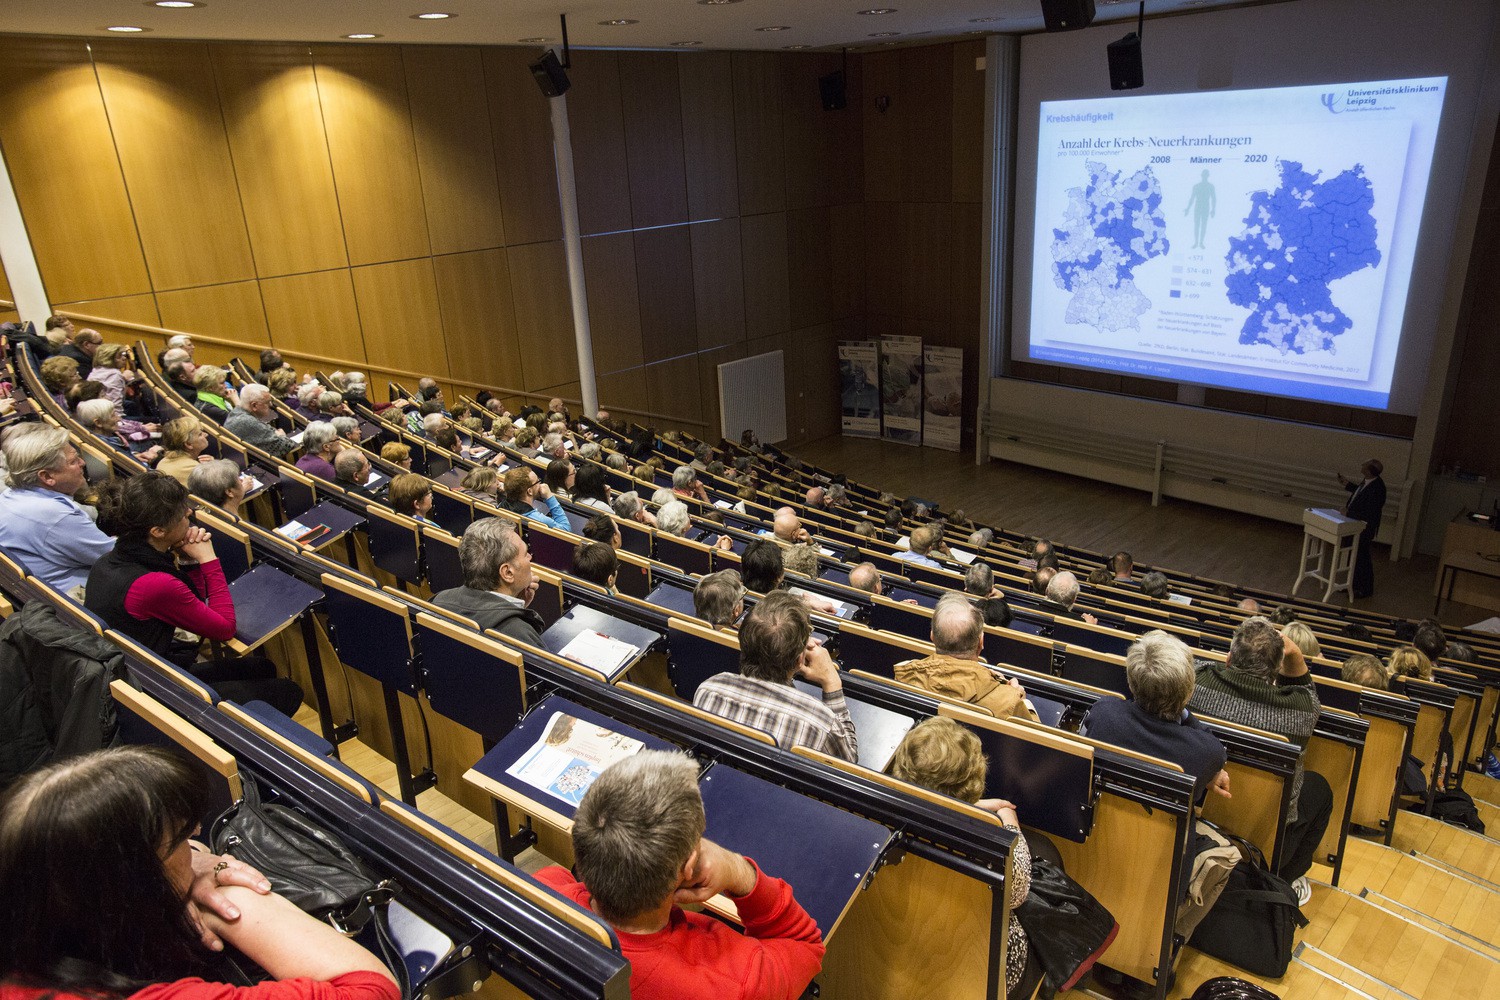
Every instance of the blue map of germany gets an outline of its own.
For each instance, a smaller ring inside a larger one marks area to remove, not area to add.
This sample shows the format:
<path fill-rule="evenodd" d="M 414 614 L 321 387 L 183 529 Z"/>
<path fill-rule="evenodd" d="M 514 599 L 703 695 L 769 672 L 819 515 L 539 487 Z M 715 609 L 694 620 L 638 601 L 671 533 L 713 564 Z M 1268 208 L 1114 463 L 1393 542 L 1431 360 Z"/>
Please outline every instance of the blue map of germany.
<path fill-rule="evenodd" d="M 1381 261 L 1373 212 L 1374 189 L 1360 164 L 1320 182 L 1321 172 L 1308 172 L 1299 161 L 1279 160 L 1280 184 L 1276 190 L 1254 192 L 1241 235 L 1230 238 L 1225 283 L 1229 302 L 1252 311 L 1241 328 L 1241 344 L 1267 343 L 1284 353 L 1335 352 L 1334 338 L 1351 328 L 1352 320 L 1333 303 L 1330 283 L 1365 268 L 1377 268 Z"/>
<path fill-rule="evenodd" d="M 1064 228 L 1055 228 L 1051 250 L 1054 280 L 1058 287 L 1071 293 L 1064 318 L 1068 324 L 1087 324 L 1103 332 L 1139 329 L 1139 317 L 1152 307 L 1151 301 L 1134 285 L 1134 269 L 1151 259 L 1169 253 L 1159 180 L 1149 166 L 1122 178 L 1122 171 L 1111 170 L 1103 163 L 1091 161 L 1086 164 L 1090 179 L 1086 188 L 1070 187 Z"/>

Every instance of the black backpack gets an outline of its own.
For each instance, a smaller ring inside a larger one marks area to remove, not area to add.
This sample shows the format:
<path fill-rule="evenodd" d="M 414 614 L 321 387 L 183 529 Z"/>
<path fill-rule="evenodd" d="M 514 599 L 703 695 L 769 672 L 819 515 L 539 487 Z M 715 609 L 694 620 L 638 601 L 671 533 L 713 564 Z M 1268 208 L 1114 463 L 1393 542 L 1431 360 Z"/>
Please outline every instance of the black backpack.
<path fill-rule="evenodd" d="M 1269 870 L 1260 849 L 1242 839 L 1225 834 L 1240 850 L 1243 858 L 1230 873 L 1224 889 L 1213 907 L 1197 926 L 1189 943 L 1205 953 L 1254 974 L 1268 978 L 1278 978 L 1284 975 L 1290 962 L 1296 929 L 1307 925 L 1308 921 L 1300 912 L 1295 893 L 1288 883 Z"/>
<path fill-rule="evenodd" d="M 1470 795 L 1461 789 L 1454 789 L 1439 792 L 1434 796 L 1431 815 L 1447 823 L 1469 829 L 1481 834 L 1485 833 L 1485 826 Z"/>

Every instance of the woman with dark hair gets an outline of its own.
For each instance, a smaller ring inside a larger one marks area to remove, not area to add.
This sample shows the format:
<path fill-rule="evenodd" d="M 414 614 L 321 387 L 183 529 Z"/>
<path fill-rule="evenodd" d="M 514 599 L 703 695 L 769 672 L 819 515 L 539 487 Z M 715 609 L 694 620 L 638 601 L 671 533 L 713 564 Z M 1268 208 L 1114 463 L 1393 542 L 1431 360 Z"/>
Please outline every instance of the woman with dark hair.
<path fill-rule="evenodd" d="M 575 480 L 575 470 L 570 460 L 562 457 L 551 461 L 545 469 L 544 480 L 553 493 L 563 500 L 572 500 L 572 490 Z"/>
<path fill-rule="evenodd" d="M 204 1000 L 234 996 L 242 1000 L 398 1000 L 400 991 L 377 956 L 270 891 L 260 874 L 239 861 L 198 850 L 188 839 L 209 807 L 207 788 L 199 772 L 173 753 L 160 748 L 120 747 L 80 756 L 25 775 L 0 801 L 0 953 L 0 995 L 9 1000 L 74 1000 L 133 997 L 143 1000 Z M 240 988 L 207 980 L 221 938 L 281 981 Z"/>
<path fill-rule="evenodd" d="M 576 472 L 571 498 L 574 503 L 606 512 L 611 512 L 604 469 L 599 465 L 586 461 Z"/>
<path fill-rule="evenodd" d="M 621 534 L 613 518 L 606 514 L 599 514 L 590 519 L 583 528 L 582 535 L 589 540 L 606 544 L 612 548 L 618 550 L 622 544 Z"/>
<path fill-rule="evenodd" d="M 177 628 L 221 643 L 234 637 L 237 625 L 232 597 L 208 532 L 193 525 L 187 489 L 170 476 L 157 472 L 146 472 L 108 482 L 100 489 L 100 529 L 117 538 L 114 550 L 96 561 L 88 577 L 86 606 L 112 627 L 182 667 L 223 696 L 240 703 L 261 699 L 291 717 L 302 703 L 302 692 L 294 680 L 278 677 L 274 665 L 264 657 L 249 656 L 197 662 L 198 644 L 173 641 Z"/>

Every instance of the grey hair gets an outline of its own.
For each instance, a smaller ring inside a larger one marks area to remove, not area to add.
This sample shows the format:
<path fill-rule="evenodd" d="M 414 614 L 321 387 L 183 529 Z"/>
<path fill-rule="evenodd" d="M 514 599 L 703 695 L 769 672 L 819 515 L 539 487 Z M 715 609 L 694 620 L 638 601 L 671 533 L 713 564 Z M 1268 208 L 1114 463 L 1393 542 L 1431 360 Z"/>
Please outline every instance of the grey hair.
<path fill-rule="evenodd" d="M 746 592 L 739 571 L 732 569 L 727 569 L 702 576 L 696 585 L 693 592 L 695 611 L 698 617 L 716 626 L 732 624 L 735 609 L 743 599 Z"/>
<path fill-rule="evenodd" d="M 258 383 L 247 383 L 239 392 L 241 408 L 264 399 L 269 400 L 272 392 L 265 385 Z"/>
<path fill-rule="evenodd" d="M 549 454 L 553 452 L 563 444 L 563 439 L 562 435 L 556 432 L 549 432 L 542 438 L 541 450 Z"/>
<path fill-rule="evenodd" d="M 62 461 L 64 449 L 71 443 L 69 433 L 61 428 L 39 426 L 36 430 L 27 433 L 6 436 L 3 447 L 8 473 L 8 482 L 12 488 L 40 487 L 40 476 L 42 472 L 55 469 Z"/>
<path fill-rule="evenodd" d="M 632 518 L 641 509 L 642 505 L 638 491 L 630 490 L 618 494 L 614 497 L 612 505 L 616 514 L 623 518 Z"/>
<path fill-rule="evenodd" d="M 673 500 L 662 505 L 657 514 L 658 526 L 662 531 L 672 535 L 680 536 L 685 533 L 690 524 L 690 515 L 686 504 L 679 500 Z"/>
<path fill-rule="evenodd" d="M 964 591 L 971 595 L 982 597 L 989 596 L 994 587 L 994 574 L 992 568 L 986 563 L 977 560 L 966 569 Z"/>
<path fill-rule="evenodd" d="M 337 430 L 330 421 L 316 421 L 308 425 L 303 433 L 302 443 L 307 454 L 312 454 L 320 452 L 339 436 Z"/>
<path fill-rule="evenodd" d="M 932 637 L 937 653 L 953 656 L 970 656 L 982 645 L 983 629 L 983 617 L 977 608 L 965 596 L 955 593 L 948 593 L 939 599 L 932 618 Z"/>
<path fill-rule="evenodd" d="M 613 452 L 606 457 L 605 463 L 608 468 L 619 471 L 626 471 L 628 468 L 628 461 L 624 455 L 617 452 Z"/>
<path fill-rule="evenodd" d="M 1160 599 L 1166 598 L 1169 593 L 1168 581 L 1164 574 L 1153 571 L 1143 575 L 1140 582 L 1139 587 L 1142 593 L 1149 597 Z"/>
<path fill-rule="evenodd" d="M 812 578 L 817 578 L 820 572 L 819 557 L 819 552 L 816 546 L 804 543 L 788 546 L 783 553 L 783 563 L 785 571 Z"/>
<path fill-rule="evenodd" d="M 702 461 L 706 462 L 708 458 L 712 456 L 712 448 L 706 443 L 699 443 L 694 449 L 694 455 L 696 460 Z"/>
<path fill-rule="evenodd" d="M 323 388 L 321 384 L 315 381 L 309 381 L 298 388 L 297 395 L 300 405 L 305 407 L 312 405 L 314 398 L 323 392 Z"/>
<path fill-rule="evenodd" d="M 592 460 L 597 460 L 602 452 L 598 443 L 589 441 L 578 447 L 578 455 L 582 458 Z"/>
<path fill-rule="evenodd" d="M 675 500 L 675 494 L 669 487 L 661 487 L 653 493 L 651 502 L 658 507 L 660 507 Z"/>
<path fill-rule="evenodd" d="M 163 353 L 162 359 L 162 366 L 164 370 L 174 363 L 182 361 L 191 361 L 191 356 L 187 351 L 180 348 L 172 348 Z"/>
<path fill-rule="evenodd" d="M 1270 683 L 1280 668 L 1284 649 L 1282 635 L 1266 617 L 1254 616 L 1243 621 L 1233 635 L 1229 652 L 1228 665 L 1232 670 L 1249 675 Z"/>
<path fill-rule="evenodd" d="M 190 493 L 215 505 L 221 505 L 240 478 L 241 470 L 231 459 L 219 459 L 210 462 L 197 464 L 189 474 L 188 485 Z"/>
<path fill-rule="evenodd" d="M 1079 590 L 1078 580 L 1074 574 L 1068 571 L 1057 572 L 1048 584 L 1045 595 L 1046 599 L 1053 601 L 1067 608 L 1071 609 L 1078 596 Z"/>
<path fill-rule="evenodd" d="M 1194 690 L 1195 666 L 1191 650 L 1182 640 L 1161 630 L 1153 630 L 1143 635 L 1128 648 L 1126 656 L 1127 683 L 1134 699 L 1143 711 L 1155 717 L 1175 721 L 1189 701 Z"/>
<path fill-rule="evenodd" d="M 106 420 L 115 413 L 113 402 L 106 398 L 98 398 L 80 402 L 75 412 L 76 420 L 86 428 L 95 429 L 99 423 Z"/>
<path fill-rule="evenodd" d="M 515 525 L 507 519 L 500 517 L 487 517 L 476 520 L 464 531 L 459 548 L 459 554 L 464 586 L 475 590 L 493 591 L 498 588 L 500 567 L 516 558 L 520 551 L 521 540 Z"/>
<path fill-rule="evenodd" d="M 318 409 L 322 412 L 330 412 L 343 403 L 343 395 L 333 390 L 326 390 L 317 398 L 317 403 Z"/>
<path fill-rule="evenodd" d="M 186 345 L 192 343 L 191 335 L 179 334 L 171 337 L 167 342 L 168 349 L 178 349 L 186 351 Z"/>
<path fill-rule="evenodd" d="M 357 448 L 346 448 L 335 457 L 334 464 L 335 470 L 339 477 L 352 482 L 354 477 L 363 467 L 367 459 L 361 450 Z"/>
<path fill-rule="evenodd" d="M 346 437 L 350 431 L 358 431 L 359 427 L 359 423 L 356 418 L 347 416 L 335 416 L 330 422 L 340 437 Z"/>
<path fill-rule="evenodd" d="M 677 490 L 689 490 L 693 483 L 698 477 L 696 471 L 689 466 L 679 466 L 672 474 L 672 487 Z"/>
<path fill-rule="evenodd" d="M 994 534 L 992 530 L 986 527 L 978 529 L 969 536 L 969 544 L 974 547 L 980 549 L 986 548 L 993 542 Z"/>
<path fill-rule="evenodd" d="M 442 413 L 435 412 L 424 415 L 421 421 L 424 432 L 429 433 L 433 433 L 444 425 L 447 419 Z"/>

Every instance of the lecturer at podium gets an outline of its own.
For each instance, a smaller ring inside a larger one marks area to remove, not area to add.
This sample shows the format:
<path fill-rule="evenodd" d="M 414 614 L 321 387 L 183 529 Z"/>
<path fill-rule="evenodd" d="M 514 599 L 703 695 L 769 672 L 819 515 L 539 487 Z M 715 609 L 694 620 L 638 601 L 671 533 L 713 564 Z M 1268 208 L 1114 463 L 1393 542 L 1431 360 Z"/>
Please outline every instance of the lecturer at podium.
<path fill-rule="evenodd" d="M 1363 479 L 1357 483 L 1348 479 L 1341 473 L 1337 474 L 1339 482 L 1351 495 L 1345 506 L 1345 515 L 1364 522 L 1365 526 L 1360 536 L 1352 580 L 1353 597 L 1357 599 L 1367 598 L 1373 595 L 1373 566 L 1370 548 L 1378 531 L 1387 495 L 1386 487 L 1381 476 L 1384 467 L 1378 459 L 1369 459 L 1361 468 Z"/>

